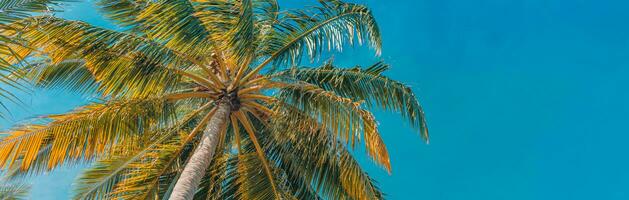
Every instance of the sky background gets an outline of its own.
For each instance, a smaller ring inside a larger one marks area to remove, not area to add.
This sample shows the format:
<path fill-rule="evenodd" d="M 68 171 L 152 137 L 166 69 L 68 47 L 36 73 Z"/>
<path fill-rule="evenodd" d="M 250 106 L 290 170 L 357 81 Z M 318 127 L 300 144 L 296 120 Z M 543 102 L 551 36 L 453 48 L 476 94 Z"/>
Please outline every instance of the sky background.
<path fill-rule="evenodd" d="M 480 199 L 487 200 L 514 199 L 629 199 L 629 161 L 626 155 L 629 150 L 629 91 L 629 27 L 627 23 L 629 2 L 620 0 L 407 0 L 357 0 L 372 8 L 382 31 L 384 46 L 381 58 L 375 58 L 368 48 L 351 49 L 334 56 L 337 63 L 345 66 L 364 65 L 383 59 L 393 66 L 387 75 L 411 85 L 423 104 L 431 131 L 431 144 L 427 144 L 393 113 L 377 113 L 382 134 L 390 152 L 393 168 L 391 175 L 373 165 L 363 156 L 358 156 L 362 164 L 378 182 L 389 199 Z M 13 109 L 14 120 L 0 122 L 0 128 L 5 129 L 24 119 L 44 114 L 61 113 L 86 102 L 81 96 L 61 91 L 40 91 L 36 95 L 24 96 L 29 107 Z M 33 179 L 32 199 L 67 199 L 71 193 L 71 183 L 81 168 L 63 169 Z M 113 28 L 100 17 L 88 2 L 68 7 L 68 11 L 57 16 L 85 21 L 101 26 Z M 279 0 L 283 8 L 301 6 L 301 1 Z M 306 4 L 317 3 L 310 0 Z"/>

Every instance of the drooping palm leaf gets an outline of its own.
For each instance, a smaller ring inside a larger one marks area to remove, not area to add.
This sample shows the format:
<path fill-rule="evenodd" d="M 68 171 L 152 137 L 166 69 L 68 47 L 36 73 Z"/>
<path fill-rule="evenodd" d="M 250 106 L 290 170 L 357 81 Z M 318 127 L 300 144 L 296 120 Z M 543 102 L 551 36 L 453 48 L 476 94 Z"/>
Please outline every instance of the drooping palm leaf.
<path fill-rule="evenodd" d="M 9 132 L 7 137 L 0 141 L 0 168 L 11 167 L 16 160 L 21 159 L 20 166 L 22 170 L 27 170 L 43 171 L 51 169 L 66 162 L 71 162 L 75 160 L 90 159 L 95 156 L 102 155 L 107 151 L 116 150 L 125 151 L 121 148 L 128 148 L 138 141 L 138 136 L 152 127 L 159 125 L 170 118 L 175 112 L 171 104 L 161 98 L 153 98 L 140 100 L 114 101 L 103 104 L 95 104 L 89 105 L 68 114 L 47 116 L 52 122 L 46 125 L 26 125 L 15 129 Z M 51 149 L 47 155 L 46 165 L 36 165 L 45 169 L 32 168 L 31 165 L 40 154 L 41 149 L 49 145 Z"/>
<path fill-rule="evenodd" d="M 428 130 L 423 110 L 417 98 L 410 87 L 400 82 L 391 79 L 383 74 L 390 66 L 382 62 L 377 62 L 371 66 L 364 68 L 357 67 L 353 68 L 342 68 L 336 67 L 329 63 L 317 68 L 296 68 L 280 72 L 275 75 L 281 78 L 285 77 L 294 79 L 316 85 L 322 88 L 333 92 L 343 97 L 358 101 L 363 101 L 370 107 L 375 107 L 402 114 L 402 116 L 408 119 L 413 127 L 417 128 L 423 138 L 428 141 Z"/>
<path fill-rule="evenodd" d="M 287 175 L 292 176 L 291 180 L 303 180 L 292 183 L 307 195 L 311 188 L 329 199 L 381 199 L 383 196 L 376 184 L 360 167 L 348 150 L 346 144 L 338 140 L 336 134 L 328 131 L 319 121 L 303 113 L 295 112 L 294 108 L 285 106 L 280 113 L 280 117 L 275 119 L 271 128 L 272 134 L 270 134 L 266 145 L 269 149 L 270 157 L 278 163 L 280 168 L 286 171 Z M 295 120 L 301 122 L 296 124 Z"/>
<path fill-rule="evenodd" d="M 283 114 L 292 116 L 301 114 L 305 114 L 321 121 L 324 130 L 329 130 L 353 147 L 360 138 L 364 138 L 367 151 L 370 156 L 378 163 L 390 171 L 391 169 L 388 153 L 384 144 L 378 133 L 377 123 L 372 114 L 361 106 L 360 102 L 356 102 L 351 99 L 338 96 L 333 92 L 326 91 L 314 85 L 301 83 L 294 86 L 286 87 L 278 93 L 278 99 L 283 100 L 285 104 L 288 104 L 297 108 L 298 114 L 289 113 L 287 112 L 296 110 L 288 110 Z M 280 104 L 279 107 L 283 107 L 288 105 Z M 300 122 L 292 123 L 298 125 Z"/>

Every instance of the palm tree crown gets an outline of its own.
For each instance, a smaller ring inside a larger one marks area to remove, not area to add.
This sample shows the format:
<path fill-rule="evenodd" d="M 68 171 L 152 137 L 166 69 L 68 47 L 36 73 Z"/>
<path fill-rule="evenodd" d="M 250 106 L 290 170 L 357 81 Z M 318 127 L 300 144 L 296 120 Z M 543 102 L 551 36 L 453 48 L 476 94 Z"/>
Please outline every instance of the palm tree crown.
<path fill-rule="evenodd" d="M 377 108 L 400 113 L 427 141 L 428 133 L 422 109 L 410 88 L 383 75 L 389 66 L 381 62 L 368 67 L 338 68 L 330 62 L 315 68 L 300 67 L 302 57 L 318 58 L 324 50 L 339 49 L 350 43 L 368 44 L 380 53 L 380 35 L 377 24 L 370 11 L 365 6 L 333 0 L 320 0 L 320 5 L 302 10 L 281 11 L 275 0 L 103 0 L 97 4 L 105 15 L 123 28 L 123 33 L 80 22 L 47 16 L 32 17 L 10 24 L 15 30 L 2 34 L 20 38 L 23 42 L 12 46 L 16 53 L 33 60 L 21 71 L 40 87 L 63 87 L 82 92 L 102 94 L 102 99 L 66 114 L 48 116 L 49 123 L 24 125 L 13 129 L 0 143 L 0 165 L 16 176 L 46 171 L 67 164 L 96 160 L 91 169 L 86 170 L 77 183 L 76 199 L 160 199 L 164 198 L 179 199 L 203 198 L 218 199 L 270 199 L 275 198 L 322 199 L 382 199 L 382 194 L 373 181 L 360 167 L 348 150 L 362 140 L 368 155 L 378 164 L 390 172 L 391 166 L 386 147 L 379 134 L 376 120 L 368 109 Z"/>

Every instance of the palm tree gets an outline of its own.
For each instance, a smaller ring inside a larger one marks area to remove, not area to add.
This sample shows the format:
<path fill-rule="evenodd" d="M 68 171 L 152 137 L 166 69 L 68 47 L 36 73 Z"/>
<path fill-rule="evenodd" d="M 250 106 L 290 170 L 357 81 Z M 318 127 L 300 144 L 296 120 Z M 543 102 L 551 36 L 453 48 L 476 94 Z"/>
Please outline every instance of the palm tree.
<path fill-rule="evenodd" d="M 382 194 L 374 182 L 360 167 L 349 150 L 363 140 L 367 154 L 379 165 L 390 172 L 391 167 L 386 147 L 378 132 L 376 120 L 368 109 L 382 109 L 400 113 L 427 140 L 428 134 L 422 108 L 410 88 L 383 75 L 389 66 L 381 62 L 368 67 L 340 68 L 328 62 L 319 67 L 300 67 L 302 57 L 318 59 L 324 50 L 340 50 L 349 43 L 367 43 L 380 53 L 380 33 L 371 12 L 365 6 L 333 0 L 321 0 L 319 6 L 300 10 L 281 11 L 275 0 L 220 0 L 206 1 L 184 0 L 109 0 L 97 3 L 105 15 L 123 28 L 124 32 L 109 30 L 78 21 L 71 21 L 49 16 L 33 17 L 11 24 L 31 48 L 20 48 L 15 51 L 32 59 L 32 63 L 20 70 L 40 87 L 63 87 L 86 93 L 102 94 L 101 99 L 67 114 L 48 116 L 48 123 L 24 125 L 13 129 L 0 144 L 0 167 L 11 170 L 13 176 L 33 174 L 69 164 L 98 160 L 78 181 L 76 199 L 120 198 L 125 199 L 194 199 L 261 199 L 284 198 L 315 199 L 382 199 Z"/>

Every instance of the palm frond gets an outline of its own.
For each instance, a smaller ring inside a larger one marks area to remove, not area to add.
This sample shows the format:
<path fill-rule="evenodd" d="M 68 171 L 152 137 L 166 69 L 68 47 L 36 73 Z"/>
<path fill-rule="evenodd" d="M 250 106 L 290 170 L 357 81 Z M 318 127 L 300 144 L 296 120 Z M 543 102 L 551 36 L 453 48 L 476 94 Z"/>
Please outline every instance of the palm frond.
<path fill-rule="evenodd" d="M 334 133 L 326 131 L 325 126 L 313 118 L 303 114 L 286 115 L 287 112 L 291 112 L 288 107 L 284 107 L 284 111 L 280 113 L 281 118 L 275 119 L 265 145 L 272 160 L 278 164 L 278 168 L 284 171 L 288 177 L 292 188 L 298 189 L 295 194 L 299 196 L 311 196 L 313 190 L 327 199 L 383 199 L 383 194 L 372 179 L 364 172 L 343 143 L 339 142 Z M 303 127 L 297 128 L 296 123 Z"/>
<path fill-rule="evenodd" d="M 181 138 L 176 139 L 168 142 L 153 146 L 143 153 L 141 160 L 135 162 L 131 162 L 124 174 L 122 174 L 123 178 L 112 185 L 113 189 L 111 189 L 106 193 L 94 197 L 104 197 L 116 199 L 136 199 L 140 197 L 146 197 L 150 198 L 155 195 L 159 196 L 159 191 L 151 191 L 146 189 L 150 186 L 148 180 L 155 180 L 170 179 L 170 181 L 174 181 L 172 175 L 168 174 L 164 175 L 158 173 L 163 168 L 167 168 L 167 160 L 176 155 L 172 154 L 178 150 L 176 149 L 180 146 Z M 164 182 L 161 182 L 160 188 L 164 188 Z"/>
<path fill-rule="evenodd" d="M 199 114 L 207 109 L 207 105 L 200 108 L 188 113 L 175 124 L 169 127 L 146 134 L 147 140 L 147 144 L 143 144 L 136 148 L 131 148 L 130 151 L 114 151 L 112 155 L 100 160 L 90 169 L 83 173 L 77 182 L 79 187 L 75 190 L 75 199 L 99 199 L 112 197 L 129 196 L 130 193 L 124 192 L 117 188 L 129 179 L 133 178 L 136 173 L 144 173 L 148 175 L 150 171 L 143 170 L 157 170 L 153 168 L 148 168 L 145 164 L 158 159 L 162 156 L 166 156 L 173 151 L 174 145 L 178 144 L 184 135 L 180 133 L 192 124 L 196 122 Z"/>
<path fill-rule="evenodd" d="M 23 73 L 25 78 L 33 83 L 38 87 L 47 89 L 54 88 L 66 89 L 85 94 L 97 91 L 98 86 L 98 82 L 86 64 L 86 62 L 82 60 L 77 59 L 75 60 L 65 60 L 54 64 L 44 61 L 30 64 L 30 65 L 19 70 L 20 73 Z"/>
<path fill-rule="evenodd" d="M 26 19 L 14 25 L 22 29 L 21 34 L 25 41 L 31 48 L 26 50 L 31 55 L 50 58 L 49 64 L 53 65 L 69 60 L 83 60 L 86 66 L 99 83 L 100 90 L 107 95 L 125 93 L 135 95 L 145 95 L 163 93 L 167 87 L 171 87 L 181 76 L 176 71 L 186 69 L 181 67 L 192 65 L 186 56 L 156 43 L 130 34 L 122 33 L 93 26 L 82 22 L 65 20 L 52 17 L 35 17 Z"/>
<path fill-rule="evenodd" d="M 8 0 L 0 2 L 0 10 L 3 10 L 0 13 L 0 24 L 4 24 L 13 22 L 19 20 L 19 19 L 28 17 L 35 13 L 48 12 L 58 12 L 60 7 L 65 3 L 73 1 L 71 0 Z"/>
<path fill-rule="evenodd" d="M 0 183 L 0 199 L 5 200 L 12 200 L 27 199 L 28 194 L 30 190 L 30 186 L 29 186 L 25 184 L 9 184 L 5 182 L 6 183 Z"/>
<path fill-rule="evenodd" d="M 239 1 L 223 0 L 206 1 L 202 0 L 192 0 L 191 2 L 195 9 L 194 16 L 198 18 L 201 23 L 208 32 L 214 47 L 221 51 L 229 50 L 229 46 L 226 46 L 230 40 L 230 36 L 233 35 L 232 29 L 234 29 L 238 23 L 241 12 L 243 3 Z M 245 2 L 246 4 L 251 2 Z"/>
<path fill-rule="evenodd" d="M 422 138 L 428 141 L 429 135 L 424 112 L 416 96 L 410 87 L 400 82 L 391 79 L 383 74 L 390 66 L 382 62 L 378 62 L 369 67 L 365 68 L 356 67 L 354 68 L 341 68 L 335 67 L 330 63 L 318 68 L 297 68 L 279 72 L 275 75 L 281 78 L 294 79 L 316 85 L 328 91 L 332 91 L 340 96 L 356 100 L 364 101 L 368 107 L 373 108 L 375 107 L 398 113 L 409 120 L 410 124 L 419 131 Z"/>
<path fill-rule="evenodd" d="M 228 172 L 227 176 L 233 177 L 235 183 L 229 185 L 238 186 L 237 189 L 226 188 L 226 191 L 235 190 L 234 192 L 228 192 L 233 194 L 238 199 L 275 199 L 282 198 L 273 187 L 275 180 L 270 180 L 264 171 L 260 166 L 265 164 L 255 152 L 238 155 L 237 163 L 235 165 L 235 170 Z"/>
<path fill-rule="evenodd" d="M 181 162 L 185 162 L 195 145 L 192 142 L 199 138 L 197 134 L 204 128 L 216 111 L 216 107 L 210 111 L 196 124 L 192 130 L 181 139 L 178 143 L 166 146 L 162 146 L 161 153 L 151 162 L 144 162 L 138 165 L 141 169 L 132 171 L 134 173 L 129 173 L 127 178 L 119 183 L 111 194 L 125 199 L 134 198 L 140 198 L 144 199 L 156 197 L 161 198 L 167 195 L 166 192 L 172 185 L 171 183 L 178 181 L 174 179 L 181 171 L 180 167 Z M 213 105 L 208 102 L 207 106 Z"/>
<path fill-rule="evenodd" d="M 186 0 L 161 0 L 155 1 L 141 0 L 137 1 L 125 0 L 103 0 L 98 2 L 99 6 L 108 18 L 123 26 L 128 27 L 134 32 L 142 33 L 143 36 L 174 50 L 181 52 L 185 52 L 193 58 L 198 58 L 210 55 L 207 53 L 211 50 L 209 33 L 194 14 L 195 9 L 190 1 Z"/>
<path fill-rule="evenodd" d="M 251 123 L 249 119 L 244 113 L 239 111 L 239 112 L 234 113 L 238 119 L 242 124 L 248 134 L 249 138 L 254 146 L 256 154 L 257 154 L 261 164 L 268 179 L 268 182 L 272 189 L 276 198 L 279 198 L 280 196 L 278 192 L 273 173 L 265 155 L 264 151 L 261 146 L 260 143 L 255 135 L 254 125 Z"/>
<path fill-rule="evenodd" d="M 173 105 L 162 98 L 150 98 L 148 99 L 112 101 L 104 104 L 96 103 L 86 106 L 68 114 L 47 116 L 52 121 L 46 125 L 40 125 L 34 124 L 21 126 L 11 131 L 0 143 L 0 166 L 10 168 L 17 160 L 21 160 L 19 169 L 39 172 L 49 170 L 64 163 L 90 159 L 98 155 L 103 155 L 112 149 L 123 151 L 127 148 L 131 147 L 138 142 L 138 137 L 152 126 L 170 121 L 175 113 Z M 32 168 L 32 163 L 49 144 L 51 149 L 47 154 L 46 166 L 35 165 L 43 168 Z"/>
<path fill-rule="evenodd" d="M 381 45 L 381 41 L 379 29 L 376 21 L 368 8 L 364 6 L 350 3 L 344 3 L 337 1 L 321 0 L 322 5 L 311 10 L 302 10 L 290 11 L 279 18 L 279 23 L 274 24 L 273 38 L 269 40 L 267 44 L 268 48 L 264 52 L 268 57 L 260 66 L 273 62 L 277 64 L 297 64 L 304 55 L 308 55 L 312 59 L 318 57 L 322 51 L 335 49 L 340 51 L 346 43 L 353 43 L 355 39 L 360 44 L 366 42 L 375 49 L 377 54 L 380 54 Z"/>
<path fill-rule="evenodd" d="M 240 12 L 238 20 L 235 26 L 230 32 L 234 32 L 228 35 L 233 35 L 229 40 L 228 46 L 232 49 L 228 49 L 233 53 L 231 53 L 235 58 L 243 67 L 248 66 L 248 64 L 254 57 L 256 48 L 255 43 L 257 38 L 256 37 L 258 33 L 257 27 L 255 27 L 256 20 L 254 17 L 253 4 L 252 0 L 243 0 L 240 4 Z"/>
<path fill-rule="evenodd" d="M 319 119 L 325 130 L 329 130 L 351 146 L 353 147 L 358 140 L 364 137 L 366 147 L 368 154 L 378 164 L 382 166 L 390 172 L 391 168 L 388 152 L 384 143 L 380 137 L 377 127 L 377 122 L 371 113 L 363 108 L 360 102 L 356 102 L 351 99 L 338 96 L 333 92 L 327 91 L 315 85 L 304 83 L 296 83 L 283 88 L 277 94 L 277 99 L 282 100 L 281 104 L 277 105 L 275 109 L 282 109 L 281 107 L 289 105 L 297 109 L 286 109 L 282 115 L 288 115 L 292 116 L 297 115 L 304 114 L 315 119 Z M 300 126 L 299 122 L 295 121 L 293 125 Z"/>
<path fill-rule="evenodd" d="M 272 30 L 272 26 L 276 21 L 279 14 L 279 4 L 274 0 L 257 0 L 235 1 L 226 0 L 208 1 L 194 0 L 193 4 L 196 9 L 195 15 L 203 24 L 210 33 L 214 47 L 218 50 L 229 52 L 237 60 L 242 61 L 238 64 L 242 66 L 247 66 L 246 62 L 250 62 L 267 46 L 264 46 Z"/>

